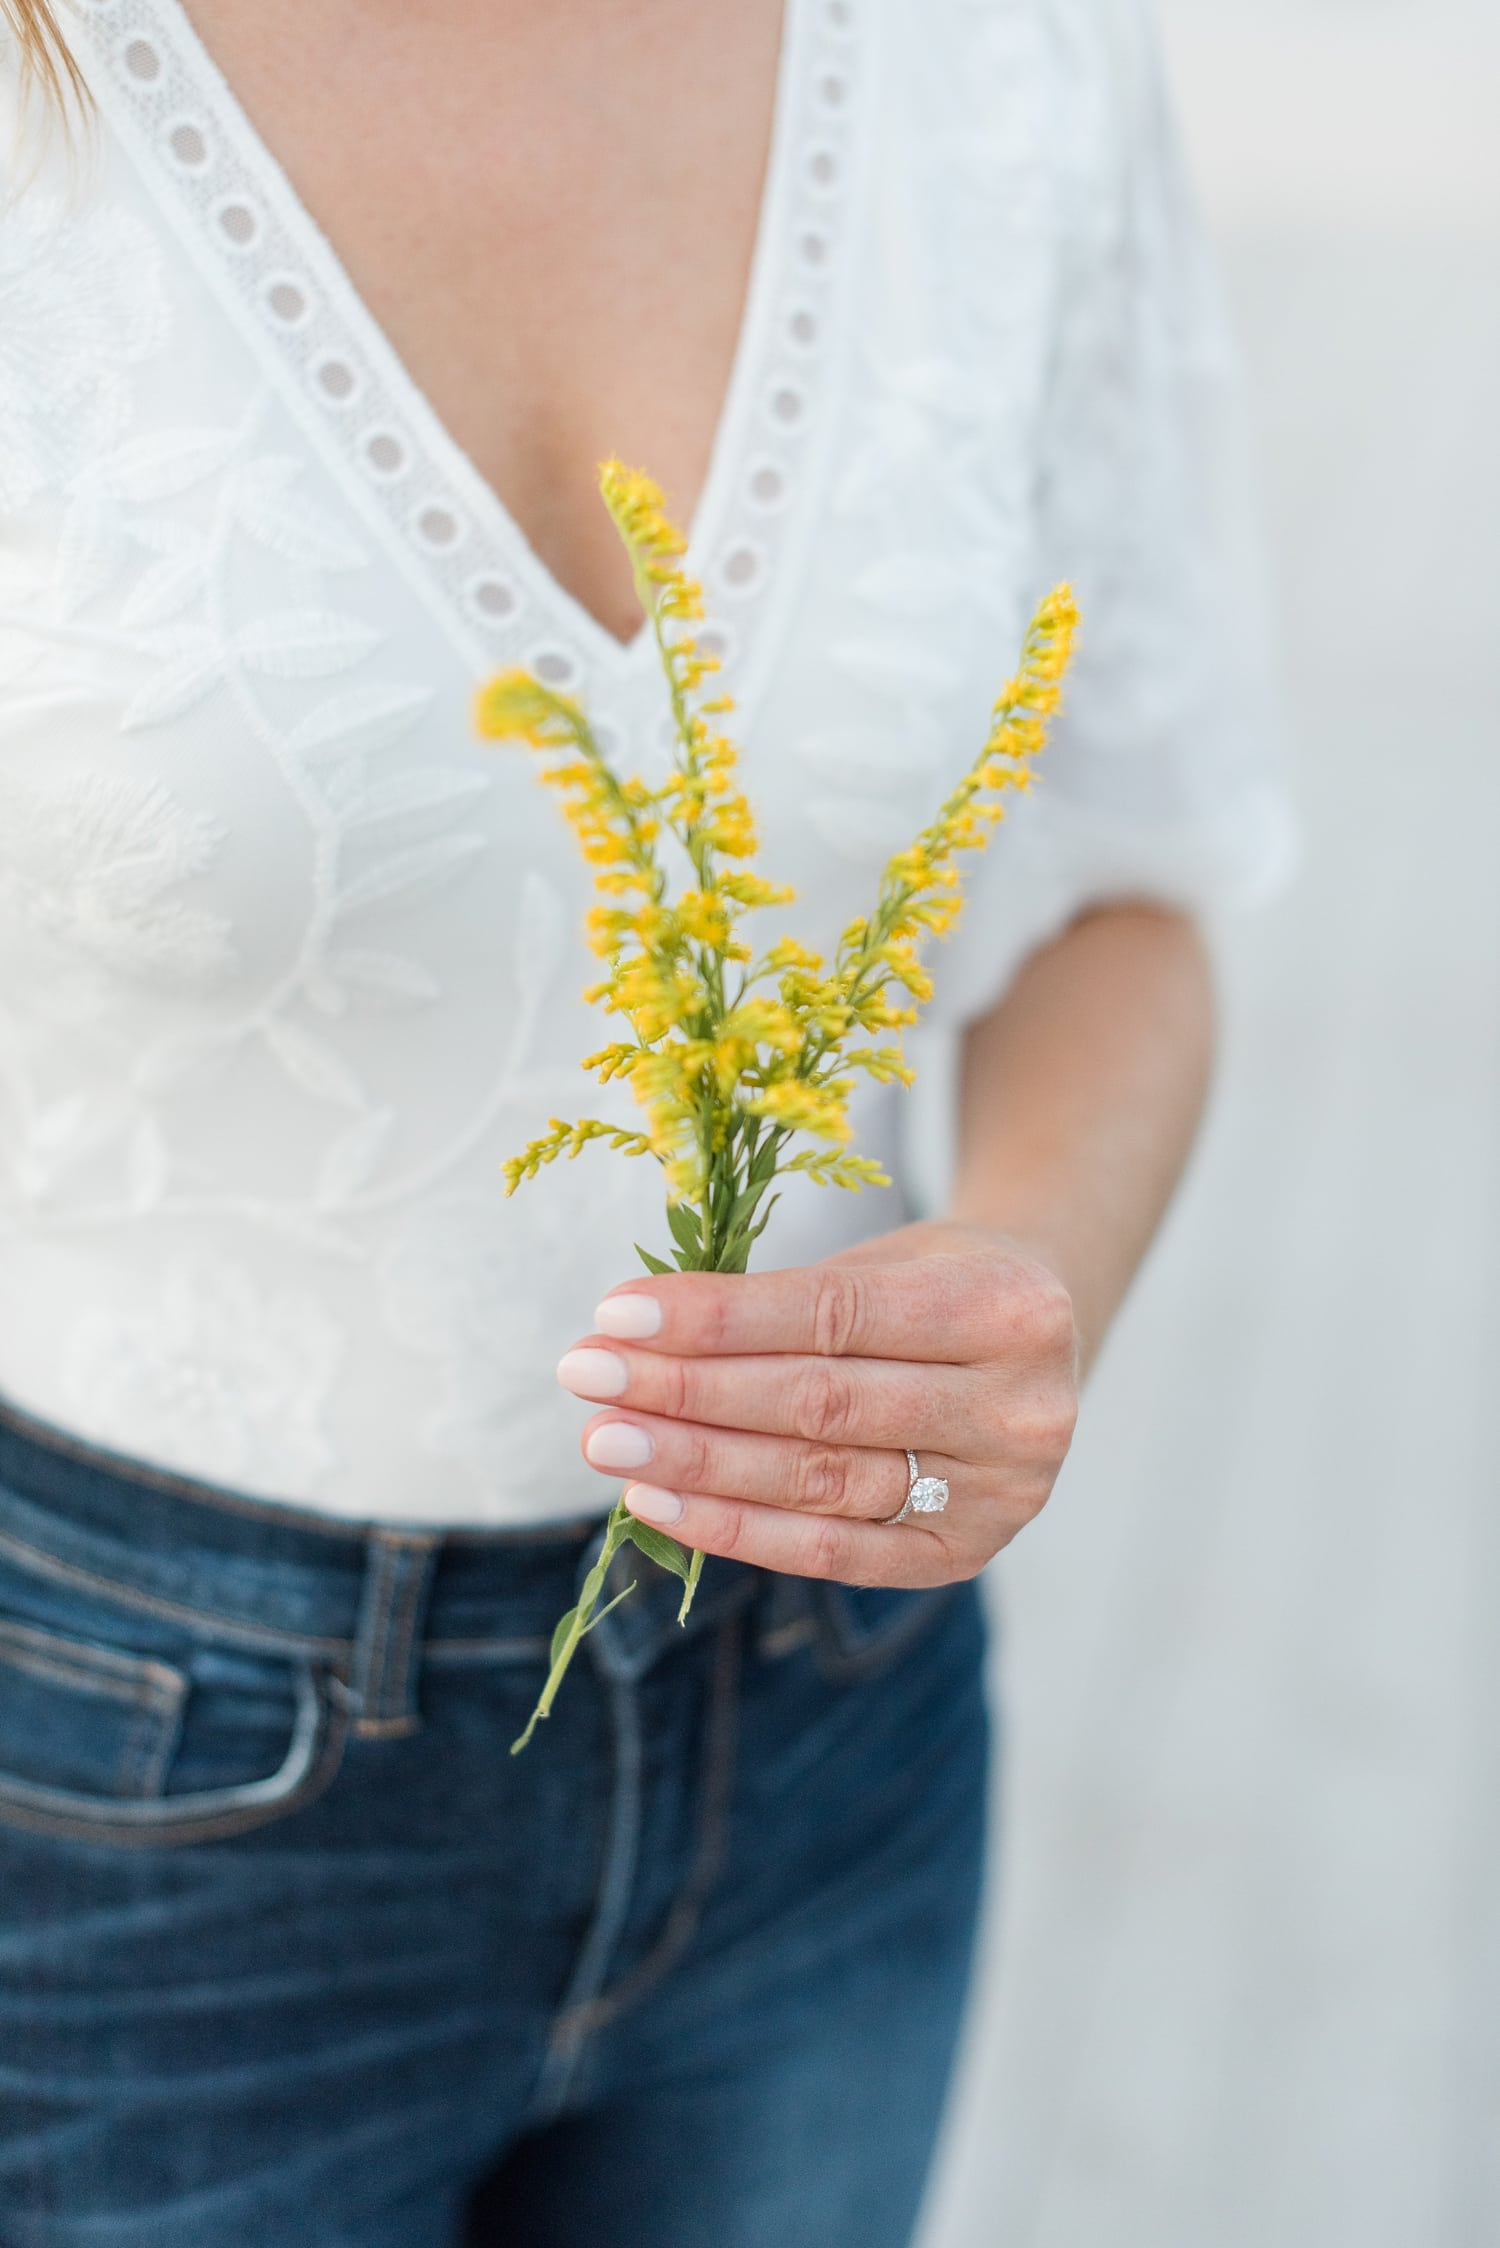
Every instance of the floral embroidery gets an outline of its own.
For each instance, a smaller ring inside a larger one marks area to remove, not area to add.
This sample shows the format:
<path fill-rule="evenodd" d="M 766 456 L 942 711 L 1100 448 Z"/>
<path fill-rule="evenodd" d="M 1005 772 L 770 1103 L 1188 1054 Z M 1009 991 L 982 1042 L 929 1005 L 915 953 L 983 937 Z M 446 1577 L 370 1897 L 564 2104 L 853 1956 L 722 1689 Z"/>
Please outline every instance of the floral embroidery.
<path fill-rule="evenodd" d="M 126 438 L 77 473 L 63 519 L 55 591 L 65 621 L 59 638 L 45 613 L 22 611 L 12 622 L 50 653 L 50 678 L 76 678 L 78 646 L 119 681 L 119 733 L 127 742 L 204 716 L 221 747 L 274 774 L 273 792 L 297 812 L 313 863 L 310 909 L 291 966 L 266 993 L 204 1036 L 172 1025 L 135 1063 L 137 1085 L 156 1090 L 206 1068 L 219 1071 L 232 1048 L 258 1046 L 299 1094 L 350 1112 L 309 1184 L 305 1205 L 326 1209 L 369 1183 L 389 1137 L 389 1112 L 365 1090 L 360 1071 L 299 1016 L 346 1014 L 352 999 L 409 1005 L 435 1000 L 442 985 L 419 961 L 363 940 L 383 910 L 448 888 L 490 840 L 468 822 L 493 788 L 487 761 L 412 763 L 412 737 L 436 700 L 430 685 L 359 679 L 386 640 L 382 628 L 324 593 L 328 575 L 368 570 L 369 556 L 341 517 L 306 489 L 308 462 L 262 442 L 273 401 L 258 387 L 235 423 L 163 428 Z M 169 838 L 163 792 L 146 799 L 143 784 L 96 772 L 62 791 L 17 782 L 26 797 L 13 850 L 0 838 L 0 897 L 6 877 L 28 921 L 142 970 L 149 939 L 185 971 L 196 941 L 200 971 L 228 964 L 228 925 L 155 896 L 162 882 L 205 870 L 223 829 L 178 807 Z M 132 824 L 109 871 L 109 908 L 100 908 L 100 855 L 129 814 Z M 117 926 L 125 897 L 135 924 L 133 946 Z M 103 596 L 113 591 L 118 622 L 107 621 Z"/>
<path fill-rule="evenodd" d="M 93 771 L 54 781 L 27 782 L 0 773 L 0 905 L 50 946 L 112 974 L 148 982 L 203 984 L 232 965 L 228 923 L 222 917 L 189 905 L 171 893 L 211 866 L 224 837 L 218 822 L 185 809 L 160 783 Z"/>
<path fill-rule="evenodd" d="M 167 335 L 167 303 L 158 248 L 140 222 L 97 198 L 71 213 L 60 198 L 34 192 L 6 203 L 0 233 L 0 512 L 20 510 L 43 491 L 58 489 L 127 427 L 132 407 L 129 370 L 162 347 Z"/>
<path fill-rule="evenodd" d="M 323 1307 L 308 1295 L 288 1289 L 264 1296 L 247 1273 L 233 1264 L 194 1259 L 171 1266 L 156 1295 L 125 1310 L 94 1308 L 74 1328 L 67 1351 L 66 1383 L 77 1425 L 96 1438 L 226 1484 L 292 1493 L 317 1488 L 335 1459 L 322 1419 L 343 1352 L 343 1335 Z"/>

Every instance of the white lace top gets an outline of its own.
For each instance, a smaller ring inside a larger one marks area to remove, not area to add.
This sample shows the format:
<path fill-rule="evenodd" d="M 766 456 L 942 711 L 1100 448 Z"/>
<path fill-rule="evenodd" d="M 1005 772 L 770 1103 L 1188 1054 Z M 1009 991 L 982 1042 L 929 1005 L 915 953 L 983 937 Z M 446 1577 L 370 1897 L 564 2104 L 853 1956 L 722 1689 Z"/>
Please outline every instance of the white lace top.
<path fill-rule="evenodd" d="M 105 1445 L 254 1493 L 366 1518 L 528 1523 L 598 1510 L 610 1494 L 576 1452 L 583 1409 L 554 1386 L 554 1360 L 664 1230 L 659 1173 L 593 1150 L 504 1201 L 499 1164 L 553 1115 L 609 1108 L 576 1065 L 600 1034 L 584 1004 L 586 878 L 523 753 L 476 744 L 471 692 L 495 666 L 523 662 L 583 695 L 622 762 L 653 773 L 664 756 L 663 693 L 644 642 L 622 649 L 553 582 L 409 379 L 171 0 L 80 0 L 67 19 L 103 114 L 99 149 L 79 173 L 60 148 L 18 158 L 0 221 L 0 1394 Z M 786 922 L 816 943 L 865 905 L 884 854 L 909 837 L 974 750 L 1033 596 L 1066 573 L 1081 595 L 1086 648 L 1041 787 L 984 862 L 939 978 L 918 1096 L 871 1089 L 859 1141 L 901 1181 L 887 1194 L 788 1193 L 765 1244 L 778 1263 L 809 1260 L 940 1193 L 942 1088 L 958 1025 L 993 1003 L 1024 955 L 1090 900 L 1141 894 L 1212 908 L 1266 885 L 1283 853 L 1285 814 L 1268 774 L 1225 345 L 1138 23 L 1120 0 L 789 0 L 774 143 L 746 314 L 690 557 L 709 588 L 771 871 L 800 889 Z M 0 150 L 15 150 L 13 64 L 0 53 Z"/>

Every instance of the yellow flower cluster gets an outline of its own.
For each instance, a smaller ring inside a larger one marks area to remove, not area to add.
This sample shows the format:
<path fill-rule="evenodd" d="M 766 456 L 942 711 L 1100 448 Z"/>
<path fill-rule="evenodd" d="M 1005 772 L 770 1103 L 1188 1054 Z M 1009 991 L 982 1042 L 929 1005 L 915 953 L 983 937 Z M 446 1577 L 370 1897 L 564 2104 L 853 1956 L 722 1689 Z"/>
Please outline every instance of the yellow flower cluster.
<path fill-rule="evenodd" d="M 994 705 L 989 735 L 978 757 L 913 844 L 886 863 L 874 912 L 851 923 L 841 938 L 834 980 L 846 996 L 853 1017 L 865 1027 L 864 1001 L 871 994 L 885 1011 L 875 1019 L 896 1029 L 913 1021 L 934 987 L 916 948 L 925 936 L 948 934 L 962 908 L 957 852 L 985 847 L 1005 814 L 1005 794 L 1031 786 L 1031 762 L 1046 743 L 1048 722 L 1061 706 L 1062 681 L 1071 660 L 1080 617 L 1071 589 L 1063 584 L 1044 599 L 1027 632 L 1019 673 L 1006 685 Z M 876 1074 L 909 1075 L 900 1064 L 899 1048 L 843 1054 L 843 1066 L 858 1065 Z M 894 984 L 909 996 L 905 1003 L 886 1002 L 882 995 Z"/>
<path fill-rule="evenodd" d="M 744 866 L 757 847 L 754 817 L 737 781 L 737 750 L 718 722 L 732 708 L 728 697 L 702 693 L 718 666 L 692 631 L 703 615 L 702 590 L 685 571 L 685 544 L 652 480 L 611 459 L 601 470 L 601 493 L 623 541 L 668 687 L 677 744 L 671 773 L 658 788 L 614 774 L 579 703 L 520 670 L 501 675 L 478 698 L 478 727 L 489 738 L 521 738 L 543 754 L 542 775 L 559 796 L 601 895 L 588 920 L 589 941 L 607 968 L 588 996 L 625 1022 L 631 1035 L 592 1054 L 584 1065 L 604 1082 L 625 1080 L 645 1113 L 646 1131 L 635 1136 L 599 1123 L 553 1127 L 505 1168 L 508 1192 L 557 1156 L 602 1137 L 653 1154 L 665 1169 L 671 1203 L 695 1206 L 691 1220 L 674 1220 L 679 1259 L 742 1270 L 761 1202 L 778 1171 L 799 1168 L 818 1181 L 854 1187 L 884 1179 L 876 1165 L 849 1154 L 848 1102 L 858 1072 L 883 1082 L 911 1079 L 895 1033 L 911 1022 L 933 988 L 918 947 L 950 928 L 961 906 L 956 854 L 988 842 L 1009 790 L 1025 787 L 1059 697 L 1078 618 L 1065 587 L 1044 601 L 1028 633 L 1019 671 L 996 702 L 990 734 L 978 758 L 916 841 L 886 865 L 874 910 L 845 929 L 831 965 L 794 939 L 782 939 L 757 960 L 743 933 L 744 915 L 792 896 Z M 690 864 L 692 883 L 671 897 L 660 844 L 673 836 Z M 794 1134 L 818 1143 L 783 1159 L 783 1146 Z"/>
<path fill-rule="evenodd" d="M 606 1140 L 615 1152 L 634 1155 L 650 1153 L 649 1141 L 642 1135 L 598 1120 L 586 1119 L 571 1123 L 553 1117 L 547 1134 L 532 1142 L 520 1156 L 507 1160 L 503 1166 L 507 1195 L 514 1192 L 517 1186 L 563 1154 L 574 1160 L 585 1146 L 596 1140 Z"/>

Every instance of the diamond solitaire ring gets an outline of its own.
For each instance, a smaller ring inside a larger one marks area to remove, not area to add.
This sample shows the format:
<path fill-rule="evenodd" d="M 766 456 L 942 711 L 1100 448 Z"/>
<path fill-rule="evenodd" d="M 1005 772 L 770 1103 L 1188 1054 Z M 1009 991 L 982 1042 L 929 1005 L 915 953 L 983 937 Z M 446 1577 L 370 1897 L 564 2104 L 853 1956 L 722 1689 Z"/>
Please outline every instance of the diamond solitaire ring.
<path fill-rule="evenodd" d="M 921 1475 L 914 1451 L 907 1449 L 906 1456 L 909 1472 L 909 1489 L 903 1506 L 895 1515 L 883 1519 L 886 1524 L 896 1524 L 904 1521 L 914 1514 L 939 1514 L 948 1506 L 950 1494 L 948 1482 L 941 1478 Z"/>

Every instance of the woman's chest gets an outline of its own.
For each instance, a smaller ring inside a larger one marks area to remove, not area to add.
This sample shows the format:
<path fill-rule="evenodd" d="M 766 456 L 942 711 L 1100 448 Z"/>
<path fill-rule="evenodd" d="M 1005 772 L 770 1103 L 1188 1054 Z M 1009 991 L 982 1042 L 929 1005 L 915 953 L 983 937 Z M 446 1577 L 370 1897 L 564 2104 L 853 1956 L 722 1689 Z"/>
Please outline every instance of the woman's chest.
<path fill-rule="evenodd" d="M 679 514 L 690 515 L 701 491 L 740 330 L 777 102 L 783 0 L 756 0 L 724 12 L 670 0 L 630 9 L 454 0 L 435 13 L 338 5 L 308 11 L 293 0 L 194 0 L 192 19 L 255 129 L 401 363 L 553 574 L 610 630 L 627 639 L 638 621 L 628 572 L 593 497 L 592 466 L 610 451 L 650 462 Z"/>

